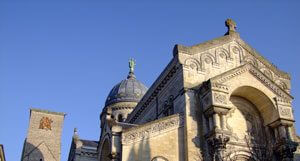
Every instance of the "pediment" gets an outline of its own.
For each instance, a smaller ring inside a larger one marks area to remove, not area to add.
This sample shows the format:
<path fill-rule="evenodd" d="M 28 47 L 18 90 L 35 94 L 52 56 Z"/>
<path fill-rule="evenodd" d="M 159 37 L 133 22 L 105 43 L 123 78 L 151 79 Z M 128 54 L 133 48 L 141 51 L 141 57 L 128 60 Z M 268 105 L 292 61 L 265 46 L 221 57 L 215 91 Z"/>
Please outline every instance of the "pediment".
<path fill-rule="evenodd" d="M 225 84 L 231 80 L 245 73 L 249 73 L 250 74 L 256 79 L 260 81 L 263 85 L 269 89 L 275 94 L 279 97 L 284 99 L 288 101 L 290 101 L 294 98 L 291 95 L 274 82 L 266 75 L 263 73 L 252 64 L 251 63 L 247 63 L 243 65 L 234 69 L 228 71 L 212 78 L 210 80 L 211 83 L 216 84 Z"/>
<path fill-rule="evenodd" d="M 245 64 L 250 63 L 267 76 L 281 88 L 289 93 L 290 87 L 290 76 L 276 67 L 262 56 L 258 52 L 245 42 L 239 37 L 238 33 L 236 33 L 232 35 L 226 35 L 203 43 L 191 46 L 176 45 L 174 49 L 174 54 L 178 54 L 179 60 L 183 65 L 185 69 L 196 72 L 200 74 L 205 75 L 205 78 L 210 78 Z"/>

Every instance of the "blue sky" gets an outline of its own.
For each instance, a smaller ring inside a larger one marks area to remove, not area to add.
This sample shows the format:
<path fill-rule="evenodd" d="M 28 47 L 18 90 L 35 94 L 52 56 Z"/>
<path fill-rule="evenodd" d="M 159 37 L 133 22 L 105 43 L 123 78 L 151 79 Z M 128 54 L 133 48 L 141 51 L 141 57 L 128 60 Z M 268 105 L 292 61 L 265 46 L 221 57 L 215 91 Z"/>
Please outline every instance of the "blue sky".
<path fill-rule="evenodd" d="M 247 42 L 265 57 L 279 68 L 291 74 L 292 80 L 292 95 L 296 98 L 293 102 L 295 113 L 296 122 L 300 122 L 300 89 L 300 55 L 300 10 L 300 1 L 251 1 L 246 2 L 234 1 L 216 1 L 208 3 L 199 1 L 138 1 L 112 1 L 108 2 L 92 0 L 56 1 L 27 1 L 1 0 L 0 5 L 0 144 L 4 144 L 7 160 L 12 161 L 20 160 L 24 140 L 27 132 L 30 107 L 34 107 L 67 113 L 64 125 L 62 139 L 62 161 L 67 159 L 74 127 L 77 127 L 80 137 L 85 139 L 98 140 L 100 131 L 99 115 L 101 111 L 108 93 L 113 86 L 121 80 L 125 78 L 128 72 L 128 60 L 131 56 L 137 60 L 136 73 L 137 78 L 149 87 L 155 79 L 172 58 L 172 49 L 175 44 L 192 45 L 221 36 L 227 31 L 224 25 L 225 19 L 230 17 L 236 21 L 241 38 Z M 296 123 L 299 132 L 300 124 Z"/>

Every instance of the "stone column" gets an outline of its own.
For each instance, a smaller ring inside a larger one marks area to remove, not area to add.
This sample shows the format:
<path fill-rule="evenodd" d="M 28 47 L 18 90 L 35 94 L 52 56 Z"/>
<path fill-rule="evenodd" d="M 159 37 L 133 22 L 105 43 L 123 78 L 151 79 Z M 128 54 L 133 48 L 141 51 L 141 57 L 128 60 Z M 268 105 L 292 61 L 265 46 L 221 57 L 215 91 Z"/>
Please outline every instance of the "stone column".
<path fill-rule="evenodd" d="M 225 155 L 226 145 L 229 140 L 229 137 L 224 135 L 225 134 L 217 134 L 217 135 L 208 139 L 208 143 L 211 149 L 210 148 L 210 153 L 213 161 L 223 161 L 225 157 Z"/>
<path fill-rule="evenodd" d="M 293 141 L 292 135 L 291 133 L 291 129 L 294 123 L 294 117 L 293 119 L 292 109 L 290 101 L 287 100 L 282 98 L 275 98 L 278 111 L 278 120 L 269 125 L 274 129 L 276 140 L 274 148 L 274 151 L 278 158 L 282 161 L 292 161 L 294 158 L 294 153 L 297 149 L 298 143 Z"/>
<path fill-rule="evenodd" d="M 290 136 L 291 135 L 290 132 L 289 128 L 290 128 L 288 124 L 280 124 L 279 126 L 273 127 L 276 135 L 276 140 L 274 148 L 274 151 L 278 158 L 282 161 L 293 161 L 294 159 L 294 153 L 297 149 L 298 143 L 293 141 L 292 140 Z"/>
<path fill-rule="evenodd" d="M 211 159 L 214 161 L 220 161 L 224 160 L 225 156 L 226 144 L 229 142 L 231 133 L 227 128 L 226 130 L 226 124 L 225 117 L 231 108 L 229 105 L 228 100 L 229 100 L 228 87 L 224 85 L 220 84 L 216 84 L 209 82 L 207 82 L 200 91 L 200 95 L 202 103 L 203 108 L 203 112 L 208 121 L 209 126 L 205 136 L 206 136 L 208 145 L 210 150 Z"/>

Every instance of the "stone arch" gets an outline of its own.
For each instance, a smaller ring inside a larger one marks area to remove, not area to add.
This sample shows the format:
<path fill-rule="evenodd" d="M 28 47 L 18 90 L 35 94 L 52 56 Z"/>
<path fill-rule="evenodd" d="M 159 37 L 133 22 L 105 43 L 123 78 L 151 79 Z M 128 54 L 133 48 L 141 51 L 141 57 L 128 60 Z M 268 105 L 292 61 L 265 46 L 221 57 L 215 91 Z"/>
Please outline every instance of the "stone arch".
<path fill-rule="evenodd" d="M 216 62 L 215 58 L 212 54 L 208 53 L 204 53 L 200 56 L 201 64 L 201 68 L 203 72 L 206 68 L 208 64 L 212 65 Z"/>
<path fill-rule="evenodd" d="M 230 101 L 232 105 L 232 109 L 229 114 L 227 120 L 228 130 L 229 128 L 232 133 L 233 131 L 233 137 L 235 141 L 247 143 L 252 141 L 252 138 L 257 138 L 262 137 L 264 133 L 263 120 L 257 108 L 253 103 L 246 99 L 242 97 L 238 96 L 230 96 Z M 235 123 L 238 122 L 238 124 Z"/>
<path fill-rule="evenodd" d="M 238 96 L 244 98 L 252 103 L 257 109 L 262 117 L 265 126 L 273 122 L 278 117 L 278 113 L 275 107 L 276 107 L 270 98 L 264 93 L 260 90 L 254 87 L 250 86 L 242 86 L 234 89 L 230 96 Z"/>
<path fill-rule="evenodd" d="M 124 121 L 124 117 L 123 114 L 119 114 L 118 117 L 118 122 L 123 122 Z"/>
<path fill-rule="evenodd" d="M 256 161 L 260 160 L 258 159 L 249 152 L 247 151 L 242 150 L 240 151 L 236 151 L 232 153 L 229 157 L 229 160 L 242 161 Z"/>
<path fill-rule="evenodd" d="M 111 159 L 110 160 L 109 156 L 111 152 L 111 149 L 110 142 L 108 138 L 105 138 L 100 148 L 101 149 L 100 154 L 100 161 L 110 161 Z"/>
<path fill-rule="evenodd" d="M 157 156 L 151 159 L 153 160 L 150 161 L 167 161 L 169 160 L 162 156 Z"/>
<path fill-rule="evenodd" d="M 193 70 L 200 71 L 200 64 L 198 60 L 193 58 L 188 58 L 187 60 L 186 58 L 184 65 L 188 68 L 192 69 Z"/>
<path fill-rule="evenodd" d="M 215 50 L 215 55 L 217 64 L 218 63 L 220 63 L 220 58 L 223 59 L 227 59 L 225 60 L 231 59 L 229 51 L 225 50 L 227 49 L 221 48 L 219 48 Z"/>
<path fill-rule="evenodd" d="M 253 58 L 249 56 L 245 56 L 247 57 L 244 57 L 243 61 L 247 63 L 249 63 L 258 68 L 259 66 L 257 61 Z"/>
<path fill-rule="evenodd" d="M 234 44 L 230 46 L 230 51 L 234 54 L 238 55 L 240 60 L 240 63 L 244 58 L 244 54 L 243 49 L 238 45 Z"/>

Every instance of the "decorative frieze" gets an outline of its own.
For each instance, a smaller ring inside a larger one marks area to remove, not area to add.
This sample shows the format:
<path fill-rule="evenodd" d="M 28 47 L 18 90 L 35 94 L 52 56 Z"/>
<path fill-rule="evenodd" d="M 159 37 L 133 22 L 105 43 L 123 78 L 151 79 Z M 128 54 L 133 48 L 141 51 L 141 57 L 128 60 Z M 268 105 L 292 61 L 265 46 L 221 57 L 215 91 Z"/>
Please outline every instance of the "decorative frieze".
<path fill-rule="evenodd" d="M 266 77 L 277 84 L 282 90 L 289 91 L 290 86 L 289 88 L 288 84 L 289 78 L 287 74 L 284 74 L 274 67 L 263 58 L 257 54 L 255 50 L 247 50 L 247 47 L 243 47 L 246 45 L 240 45 L 246 43 L 239 43 L 240 40 L 236 41 L 229 42 L 221 47 L 210 48 L 205 51 L 198 53 L 196 51 L 192 51 L 196 53 L 191 56 L 185 57 L 185 60 L 183 60 L 183 67 L 188 70 L 192 70 L 196 71 L 201 74 L 206 75 L 206 72 L 213 69 L 208 69 L 210 68 L 214 68 L 213 70 L 219 70 L 221 72 L 225 72 L 223 68 L 219 67 L 225 66 L 233 68 L 237 67 L 244 64 L 250 63 L 256 68 Z M 246 70 L 241 70 L 238 72 L 243 72 Z"/>
<path fill-rule="evenodd" d="M 176 129 L 184 125 L 184 117 L 181 115 L 178 114 L 167 117 L 163 118 L 163 119 L 148 123 L 148 124 L 130 129 L 127 131 L 123 132 L 122 137 L 122 144 L 127 144 L 149 138 L 157 135 L 171 130 Z"/>

